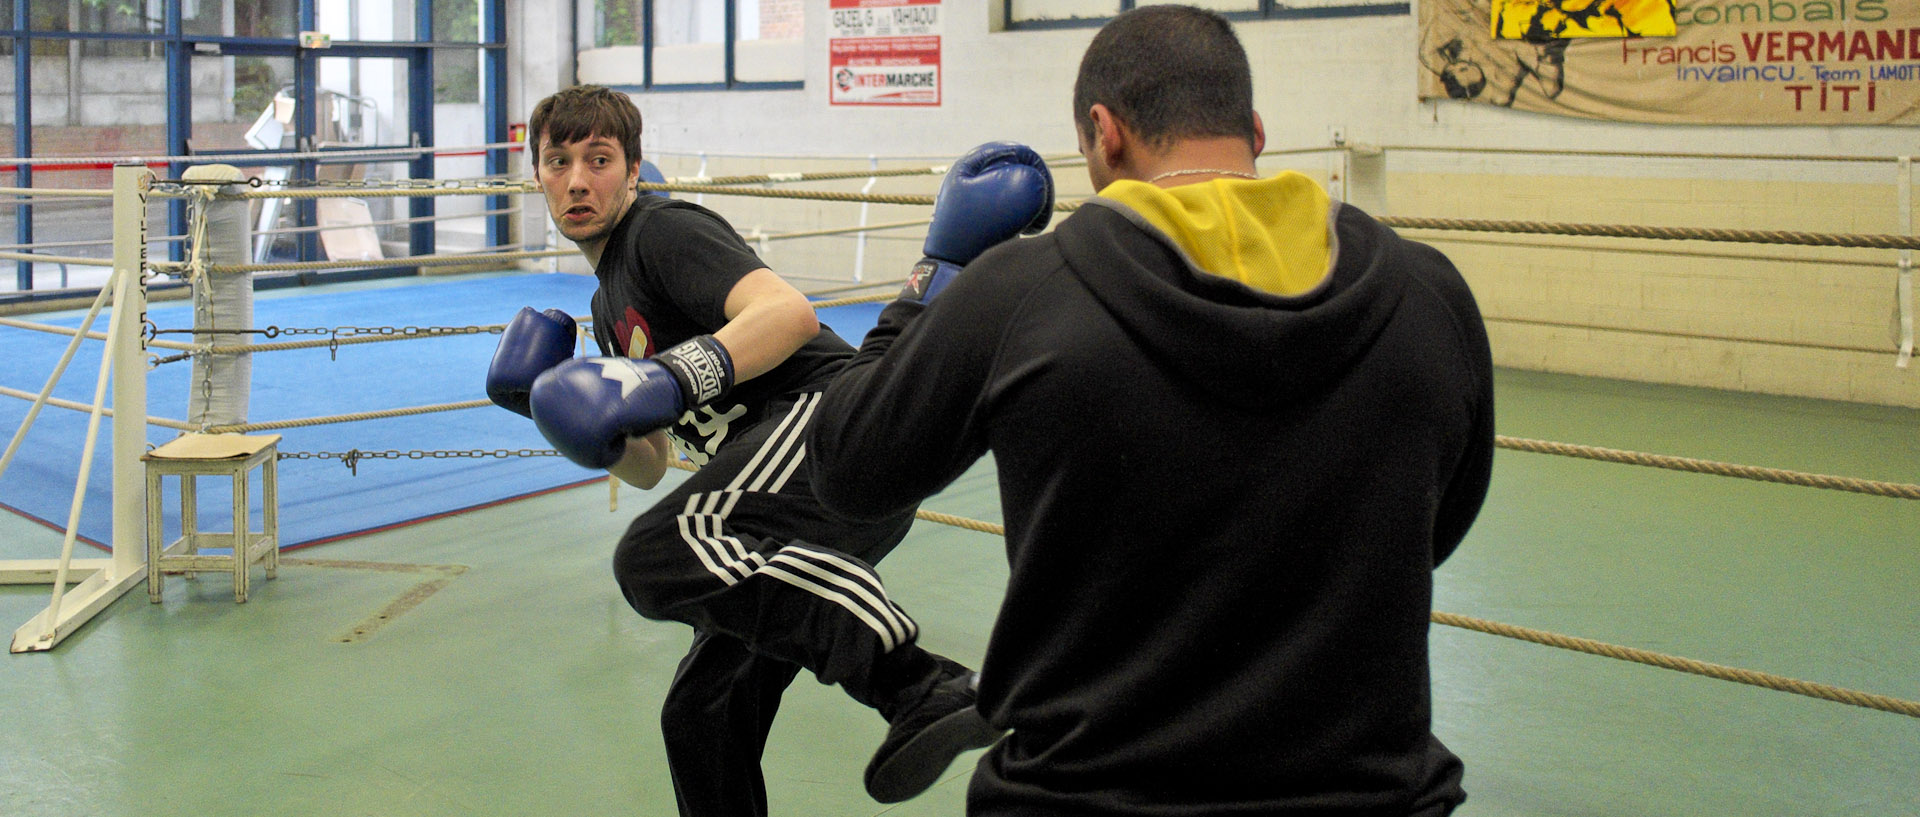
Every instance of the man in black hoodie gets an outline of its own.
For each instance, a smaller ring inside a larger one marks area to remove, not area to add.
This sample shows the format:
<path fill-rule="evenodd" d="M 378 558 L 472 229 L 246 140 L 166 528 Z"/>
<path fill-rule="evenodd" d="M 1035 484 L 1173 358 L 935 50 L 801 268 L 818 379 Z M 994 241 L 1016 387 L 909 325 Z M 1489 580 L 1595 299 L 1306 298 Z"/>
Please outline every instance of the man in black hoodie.
<path fill-rule="evenodd" d="M 846 370 L 827 391 L 807 446 L 822 502 L 852 517 L 880 516 L 937 492 L 990 450 L 998 467 L 1011 576 L 978 679 L 978 715 L 1010 733 L 982 758 L 969 787 L 970 815 L 1445 815 L 1464 799 L 1461 762 L 1431 732 L 1428 639 L 1433 570 L 1462 540 L 1483 502 L 1491 473 L 1494 413 L 1489 345 L 1471 291 L 1443 254 L 1394 232 L 1296 172 L 1258 178 L 1254 160 L 1265 143 L 1245 54 L 1226 20 L 1195 8 L 1151 6 L 1119 15 L 1096 35 L 1079 69 L 1072 111 L 1097 195 L 1048 235 L 1005 242 L 976 258 L 930 302 L 906 298 L 889 305 Z"/>

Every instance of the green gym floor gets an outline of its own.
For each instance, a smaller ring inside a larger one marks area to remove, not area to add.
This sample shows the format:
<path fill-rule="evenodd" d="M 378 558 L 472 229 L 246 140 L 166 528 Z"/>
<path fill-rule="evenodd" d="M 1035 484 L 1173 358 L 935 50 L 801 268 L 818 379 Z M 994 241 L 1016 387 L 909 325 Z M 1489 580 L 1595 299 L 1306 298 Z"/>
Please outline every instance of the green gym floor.
<path fill-rule="evenodd" d="M 638 618 L 621 600 L 608 572 L 612 541 L 650 496 L 628 487 L 611 513 L 607 488 L 596 484 L 297 552 L 241 606 L 218 574 L 170 580 L 161 605 L 137 587 L 53 651 L 0 658 L 0 816 L 220 815 L 567 815 L 673 815 L 675 810 L 657 724 L 658 703 L 691 631 Z M 1501 450 L 1488 503 L 1466 543 L 1437 574 L 1436 609 L 1911 700 L 1920 699 L 1920 504 L 1904 500 Z M 1465 817 L 1720 815 L 1920 815 L 1920 719 L 1435 625 L 1432 635 L 1436 732 L 1467 762 Z M 1498 378 L 1500 434 L 1904 483 L 1920 482 L 1920 418 L 1914 411 L 1505 371 Z M 765 757 L 773 813 L 794 816 L 961 815 L 972 754 L 923 797 L 889 808 L 863 796 L 860 770 L 885 729 L 879 717 L 804 677 L 790 690 Z M 881 570 L 933 649 L 977 661 L 1005 578 L 998 537 L 923 521 Z M 925 508 L 997 522 L 995 479 L 985 461 Z M 57 556 L 60 535 L 8 514 L 0 517 L 0 559 Z M 48 604 L 46 586 L 0 586 L 0 619 L 10 631 Z M 1177 490 L 1180 475 L 1140 474 Z"/>

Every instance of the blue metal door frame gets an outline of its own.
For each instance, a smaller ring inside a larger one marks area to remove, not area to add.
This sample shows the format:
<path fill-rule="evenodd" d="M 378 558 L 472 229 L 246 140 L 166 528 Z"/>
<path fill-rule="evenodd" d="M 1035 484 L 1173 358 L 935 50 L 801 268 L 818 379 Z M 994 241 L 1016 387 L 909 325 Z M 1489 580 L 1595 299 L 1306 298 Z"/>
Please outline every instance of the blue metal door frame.
<path fill-rule="evenodd" d="M 431 0 L 415 0 L 415 39 L 401 43 L 334 42 L 326 49 L 305 48 L 295 39 L 186 35 L 180 0 L 165 0 L 161 34 L 31 30 L 30 0 L 12 0 L 11 30 L 0 35 L 12 38 L 14 45 L 15 107 L 14 154 L 25 159 L 33 156 L 31 73 L 32 42 L 39 40 L 117 40 L 162 44 L 166 76 L 166 149 L 171 157 L 189 156 L 193 128 L 191 66 L 195 55 L 291 57 L 294 61 L 295 101 L 302 114 L 295 121 L 296 150 L 313 150 L 316 132 L 318 59 L 325 58 L 388 58 L 407 62 L 410 134 L 407 143 L 367 147 L 434 147 L 434 53 L 437 48 L 477 48 L 480 52 L 485 137 L 491 145 L 507 141 L 506 47 L 505 0 L 479 0 L 480 22 L 479 43 L 434 43 Z M 436 233 L 432 221 L 420 221 L 409 226 L 410 253 L 423 256 L 434 251 Z M 17 205 L 16 243 L 33 244 L 33 206 L 28 200 Z M 487 216 L 488 245 L 503 246 L 512 228 L 509 215 Z M 434 155 L 427 151 L 406 162 L 413 178 L 434 178 Z M 291 180 L 317 179 L 318 159 L 289 159 Z M 297 12 L 299 31 L 317 30 L 315 0 L 298 0 Z M 488 174 L 505 174 L 508 168 L 508 150 L 493 147 L 486 151 L 485 166 Z M 317 233 L 307 232 L 299 235 L 299 259 L 312 261 L 320 256 Z M 174 200 L 168 209 L 172 235 L 186 232 L 185 204 Z M 416 218 L 431 218 L 435 211 L 432 197 L 410 198 L 410 215 Z M 317 222 L 313 199 L 296 201 L 297 219 L 308 226 Z M 17 289 L 32 290 L 32 262 L 17 263 Z M 33 166 L 23 163 L 15 168 L 14 183 L 21 188 L 32 187 Z M 487 210 L 506 209 L 506 196 L 489 196 Z M 171 162 L 167 172 L 177 179 L 189 163 Z M 287 151 L 258 151 L 265 165 Z M 176 261 L 182 248 L 176 244 L 173 250 Z"/>

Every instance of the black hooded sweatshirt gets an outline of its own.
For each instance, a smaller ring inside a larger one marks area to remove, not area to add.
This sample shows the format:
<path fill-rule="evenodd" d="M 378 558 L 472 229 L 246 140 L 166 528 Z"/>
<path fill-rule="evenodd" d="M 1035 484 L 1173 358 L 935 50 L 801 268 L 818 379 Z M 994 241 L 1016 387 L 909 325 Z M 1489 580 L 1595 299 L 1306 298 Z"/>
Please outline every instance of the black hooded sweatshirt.
<path fill-rule="evenodd" d="M 896 511 L 940 490 L 990 450 L 998 471 L 1010 575 L 981 669 L 979 708 L 994 724 L 1014 730 L 982 759 L 969 788 L 969 815 L 1441 815 L 1464 799 L 1461 762 L 1431 734 L 1428 636 L 1433 570 L 1461 542 L 1487 493 L 1494 445 L 1489 343 L 1468 286 L 1442 253 L 1401 237 L 1371 217 L 1294 178 L 1279 194 L 1262 182 L 1214 182 L 1193 212 L 1145 214 L 1143 193 L 1109 188 L 1046 235 L 1003 243 L 970 264 L 931 306 L 895 301 L 826 395 L 808 443 L 817 489 L 827 507 L 861 518 Z M 1231 279 L 1221 265 L 1302 264 L 1322 264 L 1306 292 L 1279 296 Z M 1247 210 L 1258 220 L 1321 225 L 1317 255 L 1281 228 L 1246 250 Z"/>

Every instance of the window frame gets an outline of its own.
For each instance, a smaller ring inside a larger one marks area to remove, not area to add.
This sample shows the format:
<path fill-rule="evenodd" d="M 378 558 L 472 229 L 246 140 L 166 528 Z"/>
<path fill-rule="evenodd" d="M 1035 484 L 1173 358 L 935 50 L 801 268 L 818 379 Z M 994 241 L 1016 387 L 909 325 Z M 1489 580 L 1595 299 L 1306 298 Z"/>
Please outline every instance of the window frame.
<path fill-rule="evenodd" d="M 736 45 L 739 41 L 738 22 L 738 5 L 742 0 L 725 0 L 723 54 L 723 80 L 714 82 L 674 83 L 655 83 L 654 7 L 657 0 L 641 0 L 640 44 L 642 51 L 642 81 L 638 83 L 607 84 L 611 89 L 627 93 L 798 90 L 804 90 L 805 79 L 744 81 L 737 79 Z M 596 0 L 579 0 L 575 10 L 584 19 L 591 19 L 594 12 Z M 580 82 L 578 55 L 585 51 L 613 47 L 596 45 L 589 48 L 575 47 L 575 83 Z"/>
<path fill-rule="evenodd" d="M 191 157 L 192 111 L 191 63 L 195 56 L 268 56 L 294 59 L 295 96 L 303 111 L 316 109 L 317 61 L 322 58 L 385 58 L 402 60 L 408 67 L 408 140 L 404 143 L 321 149 L 317 152 L 434 146 L 433 54 L 440 49 L 478 51 L 485 137 L 489 145 L 508 142 L 506 0 L 477 0 L 479 28 L 476 42 L 435 41 L 431 0 L 414 0 L 416 39 L 395 41 L 332 41 L 326 49 L 302 47 L 298 32 L 316 30 L 316 0 L 297 0 L 295 34 L 286 38 L 185 34 L 182 0 L 164 0 L 161 30 L 151 32 L 92 32 L 34 28 L 28 0 L 14 0 L 0 8 L 0 39 L 10 40 L 14 48 L 14 157 L 33 159 L 32 62 L 34 42 L 108 41 L 149 43 L 159 48 L 166 75 L 166 156 Z M 295 151 L 224 149 L 218 153 L 257 156 L 258 165 L 290 165 L 290 179 L 313 179 L 324 158 L 278 159 Z M 427 220 L 410 226 L 408 242 L 414 255 L 431 254 L 435 245 L 435 224 Z M 0 302 L 33 298 L 33 262 L 16 261 L 17 290 L 0 296 Z M 301 283 L 307 280 L 412 274 L 416 267 L 295 275 Z M 16 244 L 33 244 L 33 204 L 16 204 Z M 499 246 L 512 233 L 509 215 L 487 216 L 486 227 L 488 246 Z M 404 161 L 414 178 L 433 178 L 435 157 L 430 151 Z M 507 148 L 486 150 L 486 173 L 503 176 L 509 170 Z M 317 232 L 299 235 L 299 260 L 318 260 L 321 256 Z M 185 201 L 169 202 L 169 226 L 175 236 L 186 232 Z M 435 211 L 432 197 L 413 197 L 408 201 L 411 217 L 431 217 Z M 311 144 L 314 120 L 302 116 L 295 121 L 296 144 Z M 12 170 L 15 187 L 33 187 L 33 165 L 22 162 Z M 317 224 L 311 199 L 296 203 L 299 224 Z M 164 172 L 177 179 L 191 162 L 168 162 Z M 503 209 L 507 196 L 489 197 L 487 209 Z M 171 246 L 172 260 L 182 260 L 182 246 Z"/>

